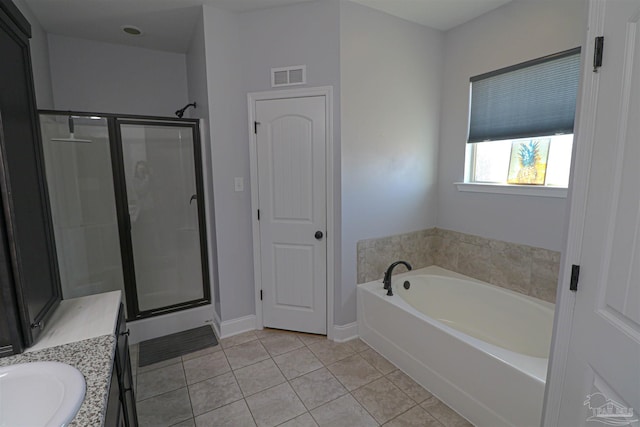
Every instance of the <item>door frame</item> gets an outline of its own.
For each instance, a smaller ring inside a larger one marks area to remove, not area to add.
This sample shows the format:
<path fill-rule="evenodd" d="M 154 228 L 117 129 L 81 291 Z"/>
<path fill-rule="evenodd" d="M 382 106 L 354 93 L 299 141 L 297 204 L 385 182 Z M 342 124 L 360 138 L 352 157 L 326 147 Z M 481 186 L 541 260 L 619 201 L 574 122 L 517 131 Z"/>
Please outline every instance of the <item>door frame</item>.
<path fill-rule="evenodd" d="M 333 86 L 328 86 L 248 93 L 248 127 L 250 147 L 251 203 L 255 293 L 256 329 L 263 329 L 263 317 L 262 302 L 260 295 L 262 287 L 261 276 L 260 225 L 256 215 L 259 205 L 257 152 L 257 136 L 254 132 L 254 125 L 256 114 L 256 101 L 289 99 L 321 96 L 325 96 L 326 156 L 326 243 L 327 247 L 326 254 L 327 301 L 326 305 L 327 339 L 333 339 L 334 308 L 335 260 L 334 196 L 333 113 Z"/>
<path fill-rule="evenodd" d="M 595 127 L 599 81 L 600 74 L 594 71 L 589 62 L 594 53 L 594 37 L 603 35 L 605 2 L 601 0 L 588 0 L 588 29 L 584 39 L 581 64 L 581 82 L 578 94 L 576 117 L 576 131 L 574 135 L 574 151 L 571 177 L 568 195 L 569 210 L 565 219 L 566 239 L 563 249 L 555 309 L 553 333 L 547 375 L 542 417 L 542 426 L 558 426 L 564 386 L 564 377 L 567 369 L 569 348 L 576 297 L 576 293 L 570 290 L 572 264 L 580 265 L 581 251 L 585 222 L 592 154 L 595 141 Z"/>

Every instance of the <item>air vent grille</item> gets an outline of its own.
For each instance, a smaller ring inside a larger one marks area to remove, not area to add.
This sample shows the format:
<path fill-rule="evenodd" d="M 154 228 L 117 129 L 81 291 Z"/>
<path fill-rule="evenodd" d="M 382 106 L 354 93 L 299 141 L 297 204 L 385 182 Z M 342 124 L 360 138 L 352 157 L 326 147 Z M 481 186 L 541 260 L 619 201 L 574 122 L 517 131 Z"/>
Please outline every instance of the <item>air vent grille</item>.
<path fill-rule="evenodd" d="M 299 85 L 306 84 L 306 65 L 302 65 L 298 66 L 294 66 L 277 68 L 271 68 L 271 77 L 272 87 L 277 87 Z"/>

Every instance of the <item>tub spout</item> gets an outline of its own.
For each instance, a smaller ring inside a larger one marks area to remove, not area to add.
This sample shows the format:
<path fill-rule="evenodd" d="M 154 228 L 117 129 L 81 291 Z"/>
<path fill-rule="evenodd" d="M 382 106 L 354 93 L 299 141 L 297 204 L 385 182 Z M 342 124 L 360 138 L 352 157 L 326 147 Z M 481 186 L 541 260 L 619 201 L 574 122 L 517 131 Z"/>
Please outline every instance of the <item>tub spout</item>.
<path fill-rule="evenodd" d="M 412 266 L 408 262 L 404 261 L 398 261 L 391 264 L 386 271 L 383 279 L 384 289 L 388 291 L 386 296 L 393 296 L 391 284 L 391 278 L 393 270 L 397 265 L 401 264 L 405 265 L 408 270 L 412 270 Z"/>

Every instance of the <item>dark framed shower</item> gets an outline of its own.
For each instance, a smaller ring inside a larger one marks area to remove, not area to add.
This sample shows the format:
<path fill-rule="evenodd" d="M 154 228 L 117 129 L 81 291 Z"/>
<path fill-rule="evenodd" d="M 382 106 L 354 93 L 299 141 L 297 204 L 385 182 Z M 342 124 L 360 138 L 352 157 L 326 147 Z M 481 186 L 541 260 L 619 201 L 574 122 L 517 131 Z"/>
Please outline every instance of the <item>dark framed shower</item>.
<path fill-rule="evenodd" d="M 196 307 L 211 303 L 201 145 L 199 120 L 147 116 L 68 111 L 41 110 L 42 138 L 54 220 L 64 298 L 68 298 L 119 289 L 123 290 L 128 320 L 136 320 Z"/>

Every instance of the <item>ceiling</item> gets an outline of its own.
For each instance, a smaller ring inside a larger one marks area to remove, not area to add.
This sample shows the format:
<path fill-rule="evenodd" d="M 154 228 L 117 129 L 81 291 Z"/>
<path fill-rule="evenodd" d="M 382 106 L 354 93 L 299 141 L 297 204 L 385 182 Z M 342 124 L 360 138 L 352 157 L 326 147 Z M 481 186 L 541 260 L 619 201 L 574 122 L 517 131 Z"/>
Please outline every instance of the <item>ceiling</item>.
<path fill-rule="evenodd" d="M 479 16 L 511 1 L 512 0 L 350 0 L 355 2 L 387 13 L 401 18 L 440 30 L 445 31 L 462 24 Z"/>
<path fill-rule="evenodd" d="M 110 0 L 25 0 L 31 10 L 47 33 L 181 53 L 187 52 L 194 26 L 200 14 L 200 5 L 209 4 L 223 9 L 239 12 L 305 2 L 309 0 Z M 352 0 L 358 3 L 374 8 L 410 21 L 442 30 L 447 30 L 470 20 L 512 0 Z M 120 28 L 125 25 L 133 25 L 143 30 L 142 36 L 128 36 Z"/>

